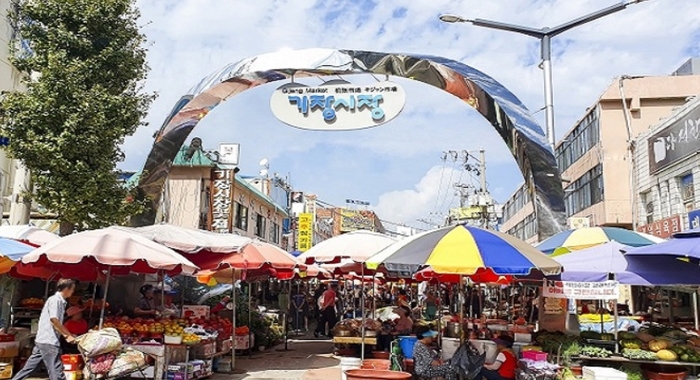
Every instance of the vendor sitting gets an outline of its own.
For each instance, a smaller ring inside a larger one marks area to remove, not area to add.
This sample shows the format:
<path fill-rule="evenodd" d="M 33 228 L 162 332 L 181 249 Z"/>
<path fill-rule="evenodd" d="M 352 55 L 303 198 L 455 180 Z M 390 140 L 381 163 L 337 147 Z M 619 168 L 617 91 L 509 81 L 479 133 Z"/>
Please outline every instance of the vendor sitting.
<path fill-rule="evenodd" d="M 427 326 L 419 326 L 416 333 L 418 340 L 414 346 L 413 351 L 414 369 L 415 375 L 422 379 L 442 378 L 445 380 L 453 380 L 457 379 L 457 372 L 451 367 L 449 363 L 442 360 L 436 352 L 431 347 L 435 338 L 438 336 L 438 332 L 432 330 Z"/>
<path fill-rule="evenodd" d="M 399 318 L 395 320 L 393 327 L 388 331 L 384 331 L 378 338 L 379 349 L 386 352 L 390 347 L 391 341 L 397 336 L 411 335 L 413 328 L 413 321 L 410 317 L 411 311 L 406 307 L 398 307 L 393 310 L 399 317 Z"/>
<path fill-rule="evenodd" d="M 156 317 L 158 314 L 154 298 L 155 288 L 151 284 L 146 284 L 141 287 L 139 291 L 142 296 L 139 302 L 137 307 L 135 307 L 134 312 L 135 317 Z"/>
<path fill-rule="evenodd" d="M 487 380 L 511 380 L 515 379 L 515 372 L 517 365 L 517 360 L 515 355 L 512 350 L 513 342 L 514 341 L 512 337 L 506 335 L 502 335 L 492 340 L 496 343 L 499 352 L 494 363 L 489 364 L 485 364 L 481 370 L 480 375 Z"/>
<path fill-rule="evenodd" d="M 64 326 L 73 336 L 79 336 L 84 334 L 88 332 L 89 328 L 88 323 L 83 317 L 83 309 L 77 306 L 72 306 L 67 309 L 66 315 L 69 319 L 64 322 Z"/>

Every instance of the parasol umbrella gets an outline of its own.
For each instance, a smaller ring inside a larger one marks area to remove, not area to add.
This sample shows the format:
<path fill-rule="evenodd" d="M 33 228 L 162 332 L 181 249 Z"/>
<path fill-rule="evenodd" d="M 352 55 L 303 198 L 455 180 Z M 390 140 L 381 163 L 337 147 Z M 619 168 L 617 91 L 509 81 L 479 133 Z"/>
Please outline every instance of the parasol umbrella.
<path fill-rule="evenodd" d="M 23 256 L 34 250 L 33 246 L 13 240 L 4 238 L 0 238 L 0 274 L 8 273 Z"/>
<path fill-rule="evenodd" d="M 700 285 L 700 229 L 693 229 L 683 232 L 674 234 L 672 239 L 658 244 L 636 248 L 631 248 L 623 250 L 624 255 L 628 263 L 628 270 L 633 271 L 655 285 Z"/>
<path fill-rule="evenodd" d="M 509 285 L 515 279 L 510 275 L 499 275 L 488 269 L 481 269 L 472 275 L 464 276 L 457 274 L 440 274 L 433 271 L 431 267 L 427 267 L 415 273 L 413 277 L 417 282 L 427 281 L 433 283 L 445 283 L 458 284 L 462 282 L 465 277 L 469 278 L 473 283 L 505 285 Z"/>
<path fill-rule="evenodd" d="M 183 274 L 192 274 L 199 268 L 173 250 L 142 237 L 116 228 L 111 227 L 102 229 L 81 232 L 63 237 L 36 249 L 23 257 L 17 265 L 18 272 L 25 275 L 33 270 L 44 271 L 48 269 L 64 277 L 78 277 L 92 275 L 98 277 L 101 273 L 106 272 L 105 299 L 111 275 L 125 275 L 130 273 L 149 274 L 161 273 L 170 275 Z M 104 306 L 99 320 L 101 327 L 104 317 Z"/>
<path fill-rule="evenodd" d="M 555 255 L 559 253 L 558 249 L 564 248 L 563 252 L 579 250 L 587 248 L 612 241 L 632 247 L 639 247 L 646 246 L 658 243 L 664 240 L 652 236 L 621 228 L 615 227 L 588 227 L 563 231 L 545 240 L 535 247 L 548 255 Z"/>
<path fill-rule="evenodd" d="M 435 273 L 445 274 L 472 275 L 486 268 L 498 275 L 528 276 L 534 271 L 547 275 L 555 275 L 560 273 L 561 265 L 522 240 L 502 233 L 464 225 L 456 225 L 428 231 L 405 239 L 387 248 L 371 258 L 366 263 L 369 268 L 375 269 L 383 265 L 389 272 L 409 272 L 414 273 L 426 266 L 430 266 Z"/>
<path fill-rule="evenodd" d="M 234 234 L 224 233 L 216 233 L 204 230 L 187 228 L 168 224 L 159 224 L 148 226 L 135 228 L 127 227 L 115 227 L 130 232 L 135 233 L 180 252 L 190 254 L 205 252 L 224 254 L 235 252 L 240 252 L 244 247 L 253 241 L 249 238 Z"/>
<path fill-rule="evenodd" d="M 5 225 L 0 227 L 0 237 L 10 239 L 16 240 L 38 247 L 58 239 L 57 235 L 43 229 L 30 225 Z"/>
<path fill-rule="evenodd" d="M 323 241 L 297 257 L 302 262 L 309 264 L 314 263 L 336 263 L 343 259 L 347 259 L 357 262 L 365 262 L 368 258 L 390 245 L 396 242 L 396 239 L 386 235 L 364 230 L 359 230 L 340 235 Z"/>
<path fill-rule="evenodd" d="M 565 281 L 582 282 L 602 282 L 613 279 L 619 282 L 620 284 L 646 286 L 651 285 L 647 280 L 635 273 L 627 270 L 628 262 L 620 250 L 630 249 L 630 247 L 614 241 L 606 243 L 581 250 L 564 252 L 552 257 L 564 267 L 564 271 L 561 275 L 561 280 Z"/>

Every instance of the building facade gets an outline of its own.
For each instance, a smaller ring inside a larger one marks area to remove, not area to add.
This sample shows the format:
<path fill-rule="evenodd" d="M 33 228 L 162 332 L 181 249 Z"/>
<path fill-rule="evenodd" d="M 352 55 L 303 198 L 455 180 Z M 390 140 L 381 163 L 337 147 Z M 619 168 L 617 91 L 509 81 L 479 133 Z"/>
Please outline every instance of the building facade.
<path fill-rule="evenodd" d="M 633 196 L 636 192 L 632 179 L 633 167 L 633 150 L 629 142 L 646 132 L 661 119 L 673 113 L 674 109 L 685 104 L 687 98 L 700 92 L 700 75 L 616 78 L 603 93 L 597 102 L 589 108 L 581 119 L 556 143 L 555 154 L 562 177 L 565 194 L 566 213 L 570 223 L 579 226 L 615 226 L 629 229 L 633 228 Z M 532 201 L 521 186 L 504 205 L 504 221 L 502 230 L 531 242 L 537 242 L 537 229 Z"/>
<path fill-rule="evenodd" d="M 164 222 L 184 227 L 234 233 L 274 244 L 288 250 L 283 241 L 283 225 L 288 216 L 284 207 L 274 202 L 269 196 L 258 189 L 251 181 L 237 174 L 239 170 L 219 165 L 201 148 L 201 142 L 181 147 L 175 159 L 164 189 L 163 201 L 157 221 Z"/>
<path fill-rule="evenodd" d="M 688 101 L 685 105 L 637 139 L 635 157 L 635 180 L 637 184 L 636 205 L 636 227 L 639 231 L 665 238 L 669 238 L 673 233 L 692 228 L 700 228 L 700 206 L 698 188 L 695 184 L 700 175 L 700 96 L 696 96 Z M 700 89 L 696 92 L 700 95 Z"/>

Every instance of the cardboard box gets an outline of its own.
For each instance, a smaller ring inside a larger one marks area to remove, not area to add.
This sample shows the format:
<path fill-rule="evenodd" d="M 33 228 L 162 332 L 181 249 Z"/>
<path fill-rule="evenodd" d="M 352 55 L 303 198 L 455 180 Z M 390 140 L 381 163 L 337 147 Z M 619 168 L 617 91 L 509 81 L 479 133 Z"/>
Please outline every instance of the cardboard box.
<path fill-rule="evenodd" d="M 0 343 L 0 357 L 14 357 L 19 356 L 19 342 L 4 342 Z"/>
<path fill-rule="evenodd" d="M 213 355 L 217 352 L 216 349 L 216 342 L 209 342 L 207 343 L 203 343 L 199 345 L 194 348 L 194 355 L 197 357 L 208 357 Z"/>
<path fill-rule="evenodd" d="M 226 353 L 230 351 L 232 347 L 232 344 L 231 339 L 225 339 L 221 340 L 217 340 L 216 343 L 216 351 L 219 353 Z"/>

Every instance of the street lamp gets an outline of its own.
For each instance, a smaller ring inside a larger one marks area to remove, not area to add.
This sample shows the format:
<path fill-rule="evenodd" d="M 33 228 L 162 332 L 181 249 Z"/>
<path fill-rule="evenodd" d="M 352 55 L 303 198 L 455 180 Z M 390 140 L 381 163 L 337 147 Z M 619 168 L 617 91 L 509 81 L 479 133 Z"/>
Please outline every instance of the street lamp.
<path fill-rule="evenodd" d="M 439 16 L 441 21 L 449 23 L 470 23 L 477 26 L 517 33 L 540 39 L 541 45 L 541 56 L 544 79 L 546 122 L 547 136 L 549 144 L 554 148 L 555 140 L 554 120 L 553 97 L 552 78 L 551 55 L 551 38 L 571 29 L 625 9 L 630 5 L 642 2 L 648 0 L 630 0 L 619 3 L 575 19 L 552 28 L 535 28 L 481 19 L 469 19 L 453 14 L 444 14 Z"/>

